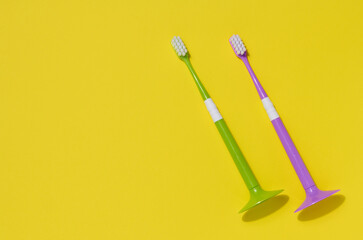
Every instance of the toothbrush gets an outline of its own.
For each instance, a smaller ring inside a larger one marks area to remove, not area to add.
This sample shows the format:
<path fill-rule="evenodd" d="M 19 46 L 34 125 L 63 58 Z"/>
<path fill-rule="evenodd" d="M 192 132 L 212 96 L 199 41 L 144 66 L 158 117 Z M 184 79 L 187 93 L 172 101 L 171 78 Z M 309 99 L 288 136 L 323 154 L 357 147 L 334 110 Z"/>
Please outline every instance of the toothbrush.
<path fill-rule="evenodd" d="M 284 190 L 270 191 L 266 191 L 261 188 L 258 182 L 237 144 L 216 106 L 210 97 L 208 93 L 198 77 L 190 62 L 189 58 L 189 54 L 183 42 L 179 36 L 172 39 L 171 43 L 178 56 L 187 66 L 192 75 L 200 93 L 209 112 L 231 155 L 249 191 L 250 195 L 250 199 L 248 203 L 240 210 L 240 214 L 241 213 L 273 197 Z"/>
<path fill-rule="evenodd" d="M 297 212 L 310 206 L 330 196 L 339 191 L 340 190 L 326 191 L 322 191 L 318 189 L 309 172 L 297 150 L 282 121 L 279 116 L 274 106 L 261 85 L 253 71 L 251 67 L 247 58 L 247 52 L 245 47 L 239 36 L 240 35 L 233 35 L 229 40 L 230 43 L 237 57 L 241 59 L 244 63 L 253 81 L 263 105 L 286 152 L 302 184 L 306 194 L 306 198 L 302 205 L 298 209 L 294 211 Z"/>

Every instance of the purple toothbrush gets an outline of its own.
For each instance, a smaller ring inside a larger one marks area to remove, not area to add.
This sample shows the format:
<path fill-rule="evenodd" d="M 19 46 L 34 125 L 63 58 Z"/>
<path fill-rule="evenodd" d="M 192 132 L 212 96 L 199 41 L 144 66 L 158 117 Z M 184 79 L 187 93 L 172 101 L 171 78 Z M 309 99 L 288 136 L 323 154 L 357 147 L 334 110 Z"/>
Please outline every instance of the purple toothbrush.
<path fill-rule="evenodd" d="M 233 35 L 229 40 L 230 43 L 237 57 L 241 59 L 244 63 L 252 79 L 257 90 L 264 107 L 270 119 L 291 162 L 303 186 L 306 193 L 306 198 L 302 205 L 298 209 L 294 211 L 297 212 L 310 206 L 330 196 L 339 191 L 340 190 L 327 191 L 323 191 L 318 189 L 309 172 L 297 150 L 292 140 L 278 114 L 273 105 L 253 71 L 251 67 L 247 58 L 247 54 L 246 49 L 243 43 L 238 35 Z"/>

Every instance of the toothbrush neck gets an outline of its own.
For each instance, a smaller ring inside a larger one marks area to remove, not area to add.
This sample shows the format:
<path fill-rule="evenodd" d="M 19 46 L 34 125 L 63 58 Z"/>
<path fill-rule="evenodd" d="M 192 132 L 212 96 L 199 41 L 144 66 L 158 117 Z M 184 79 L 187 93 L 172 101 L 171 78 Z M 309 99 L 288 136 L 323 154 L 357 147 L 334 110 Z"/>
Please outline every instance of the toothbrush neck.
<path fill-rule="evenodd" d="M 198 77 L 190 62 L 188 58 L 184 59 L 184 61 L 186 64 L 192 75 L 200 93 L 204 101 L 210 97 L 207 91 Z"/>
<path fill-rule="evenodd" d="M 259 95 L 261 99 L 263 99 L 267 97 L 267 95 L 265 91 L 260 83 L 257 78 L 253 70 L 252 69 L 250 64 L 247 58 L 247 56 L 243 55 L 245 56 L 241 56 L 240 58 L 244 63 L 253 81 Z"/>

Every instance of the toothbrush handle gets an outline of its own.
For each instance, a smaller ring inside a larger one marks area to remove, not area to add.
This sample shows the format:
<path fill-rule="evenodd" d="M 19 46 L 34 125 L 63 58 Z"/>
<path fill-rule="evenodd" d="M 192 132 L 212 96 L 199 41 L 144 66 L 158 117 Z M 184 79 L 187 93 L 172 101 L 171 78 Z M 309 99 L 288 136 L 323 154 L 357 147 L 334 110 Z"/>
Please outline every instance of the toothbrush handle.
<path fill-rule="evenodd" d="M 210 97 L 207 91 L 199 79 L 190 62 L 188 57 L 182 59 L 186 64 L 192 75 L 200 93 L 213 120 L 227 147 L 246 185 L 249 190 L 254 188 L 259 185 L 259 184 L 247 162 L 237 144 L 216 106 Z"/>
<path fill-rule="evenodd" d="M 216 106 L 213 102 L 211 98 L 205 100 L 206 106 L 217 128 L 235 163 L 248 189 L 251 189 L 259 185 L 259 184 L 247 162 L 236 142 L 226 123 L 219 112 Z"/>
<path fill-rule="evenodd" d="M 307 189 L 315 185 L 315 184 L 306 166 L 296 148 L 282 121 L 273 105 L 262 86 L 258 80 L 254 72 L 251 67 L 246 55 L 240 56 L 240 58 L 244 63 L 254 83 L 254 84 L 266 111 L 285 150 L 299 178 L 304 188 Z"/>
<path fill-rule="evenodd" d="M 315 185 L 315 184 L 309 172 L 293 142 L 284 125 L 282 121 L 274 107 L 272 103 L 268 97 L 261 100 L 269 117 L 280 140 L 293 166 L 304 188 L 305 189 L 309 188 Z"/>
<path fill-rule="evenodd" d="M 248 188 L 249 189 L 251 189 L 259 185 L 259 184 L 252 171 L 237 144 L 229 129 L 224 120 L 223 118 L 215 123 L 219 132 L 223 139 L 225 144 L 227 147 L 237 167 L 244 181 Z"/>

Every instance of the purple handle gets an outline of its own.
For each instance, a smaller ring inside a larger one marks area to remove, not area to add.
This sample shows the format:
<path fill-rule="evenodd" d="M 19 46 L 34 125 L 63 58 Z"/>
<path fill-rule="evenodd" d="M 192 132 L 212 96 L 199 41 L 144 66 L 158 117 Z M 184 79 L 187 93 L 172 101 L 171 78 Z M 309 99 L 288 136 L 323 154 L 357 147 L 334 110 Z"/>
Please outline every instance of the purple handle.
<path fill-rule="evenodd" d="M 270 119 L 289 158 L 305 190 L 306 194 L 306 198 L 302 205 L 298 208 L 295 212 L 299 211 L 316 203 L 322 200 L 339 191 L 340 190 L 326 191 L 322 191 L 317 188 L 307 168 L 297 150 L 282 121 L 272 103 L 268 97 L 265 91 L 258 80 L 251 67 L 248 61 L 246 52 L 242 55 L 237 55 L 245 64 L 252 78 L 261 100 Z"/>
<path fill-rule="evenodd" d="M 247 53 L 243 54 L 245 55 L 239 56 L 238 56 L 245 64 L 246 67 L 253 81 L 258 93 L 261 100 L 267 97 L 267 95 L 265 91 L 260 83 L 257 78 L 248 61 L 247 57 Z"/>
<path fill-rule="evenodd" d="M 296 148 L 282 121 L 279 117 L 271 121 L 290 160 L 304 188 L 307 189 L 315 185 L 315 184 L 308 170 Z M 243 55 L 238 57 L 244 62 L 258 92 L 260 99 L 262 100 L 268 97 L 268 96 L 260 83 L 257 78 L 248 61 L 246 53 Z"/>
<path fill-rule="evenodd" d="M 305 189 L 309 188 L 315 185 L 315 184 L 306 166 L 303 161 L 294 144 L 283 123 L 280 117 L 271 121 L 273 125 L 288 156 L 301 182 L 304 188 Z"/>

